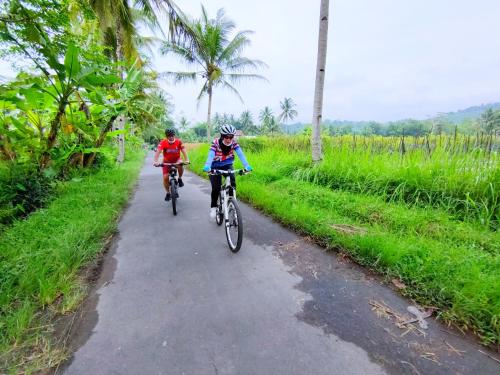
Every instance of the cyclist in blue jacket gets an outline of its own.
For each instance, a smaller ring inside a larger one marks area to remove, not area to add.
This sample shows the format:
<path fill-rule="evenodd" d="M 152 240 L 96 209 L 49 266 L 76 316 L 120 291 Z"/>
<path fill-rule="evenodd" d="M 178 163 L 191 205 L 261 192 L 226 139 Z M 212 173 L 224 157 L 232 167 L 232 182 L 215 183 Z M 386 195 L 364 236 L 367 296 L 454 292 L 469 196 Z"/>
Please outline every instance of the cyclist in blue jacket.
<path fill-rule="evenodd" d="M 235 127 L 231 125 L 222 125 L 220 129 L 220 137 L 215 139 L 214 140 L 210 148 L 207 159 L 203 168 L 206 173 L 213 169 L 228 170 L 232 170 L 234 161 L 234 153 L 236 153 L 247 171 L 251 171 L 252 168 L 247 161 L 242 149 L 234 138 L 236 131 Z M 211 195 L 210 219 L 214 219 L 216 215 L 216 211 L 217 203 L 221 188 L 222 176 L 218 175 L 210 175 L 210 180 L 212 188 Z M 231 174 L 231 183 L 233 187 L 236 187 L 235 176 Z"/>

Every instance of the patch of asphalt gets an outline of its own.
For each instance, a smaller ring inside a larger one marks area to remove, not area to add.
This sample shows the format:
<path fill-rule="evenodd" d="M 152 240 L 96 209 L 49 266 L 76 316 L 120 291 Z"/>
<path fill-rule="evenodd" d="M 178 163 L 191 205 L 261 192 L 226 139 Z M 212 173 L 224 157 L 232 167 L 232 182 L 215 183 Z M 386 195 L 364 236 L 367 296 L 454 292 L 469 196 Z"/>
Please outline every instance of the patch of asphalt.
<path fill-rule="evenodd" d="M 417 324 L 404 329 L 397 328 L 394 320 L 372 305 L 378 302 L 389 307 L 400 316 L 413 317 L 407 311 L 407 307 L 415 303 L 403 297 L 384 282 L 381 277 L 368 270 L 353 263 L 349 258 L 332 251 L 328 252 L 306 237 L 297 235 L 249 206 L 242 205 L 243 217 L 245 217 L 245 235 L 258 244 L 271 247 L 276 257 L 280 258 L 289 269 L 290 273 L 298 276 L 302 279 L 295 287 L 312 297 L 304 303 L 302 311 L 296 315 L 298 319 L 322 329 L 325 334 L 333 334 L 364 349 L 374 361 L 383 364 L 387 371 L 395 374 L 408 373 L 435 374 L 500 374 L 500 365 L 483 353 L 496 357 L 495 353 L 479 345 L 476 338 L 444 325 L 433 318 L 426 319 L 430 328 L 422 331 Z"/>

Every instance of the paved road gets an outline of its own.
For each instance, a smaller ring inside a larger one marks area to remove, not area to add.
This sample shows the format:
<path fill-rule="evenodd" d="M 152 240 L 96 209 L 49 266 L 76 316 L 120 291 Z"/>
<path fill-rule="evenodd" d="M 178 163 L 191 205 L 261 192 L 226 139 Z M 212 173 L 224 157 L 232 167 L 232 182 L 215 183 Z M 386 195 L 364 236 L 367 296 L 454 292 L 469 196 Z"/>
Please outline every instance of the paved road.
<path fill-rule="evenodd" d="M 377 315 L 370 302 L 384 302 L 394 311 L 403 314 L 410 303 L 379 282 L 376 278 L 345 259 L 327 253 L 313 244 L 289 231 L 247 206 L 242 206 L 245 228 L 245 237 L 241 253 L 233 254 L 228 250 L 223 229 L 208 220 L 209 183 L 190 173 L 185 178 L 186 186 L 180 190 L 179 213 L 175 218 L 163 198 L 160 170 L 153 168 L 149 156 L 141 173 L 135 194 L 119 225 L 119 235 L 105 261 L 98 285 L 89 299 L 73 336 L 74 356 L 58 373 L 73 374 L 180 374 L 192 375 L 217 374 L 288 374 L 500 374 L 500 366 L 479 351 L 480 347 L 469 340 L 444 332 L 445 327 L 431 320 L 425 337 L 415 329 L 409 332 L 397 328 L 390 317 Z M 460 355 L 451 348 L 467 352 Z"/>

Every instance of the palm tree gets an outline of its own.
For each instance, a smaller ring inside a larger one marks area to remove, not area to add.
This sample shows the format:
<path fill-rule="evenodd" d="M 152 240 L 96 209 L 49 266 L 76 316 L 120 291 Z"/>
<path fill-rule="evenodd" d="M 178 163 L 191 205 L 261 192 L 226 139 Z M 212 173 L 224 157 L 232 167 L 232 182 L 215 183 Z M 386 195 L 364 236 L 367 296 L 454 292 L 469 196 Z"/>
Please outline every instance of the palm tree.
<path fill-rule="evenodd" d="M 329 0 L 321 0 L 320 9 L 320 18 L 318 44 L 318 49 L 316 75 L 314 100 L 312 126 L 312 158 L 314 162 L 318 162 L 322 159 L 321 142 L 321 127 L 322 115 L 323 95 L 325 71 L 327 46 L 328 26 Z"/>
<path fill-rule="evenodd" d="M 297 116 L 298 112 L 294 109 L 296 105 L 291 98 L 286 98 L 286 96 L 282 102 L 280 102 L 280 106 L 282 111 L 278 118 L 280 122 L 282 120 L 285 124 L 289 121 L 294 119 Z"/>
<path fill-rule="evenodd" d="M 103 34 L 104 44 L 112 48 L 114 54 L 113 58 L 119 61 L 127 60 L 132 61 L 139 57 L 137 50 L 137 27 L 139 22 L 153 31 L 161 30 L 160 24 L 156 13 L 167 13 L 169 24 L 169 35 L 172 40 L 178 40 L 189 35 L 190 31 L 185 21 L 185 17 L 173 0 L 90 0 L 90 5 L 96 16 L 101 30 Z"/>
<path fill-rule="evenodd" d="M 189 122 L 185 116 L 182 116 L 179 121 L 179 129 L 181 132 L 185 132 L 188 128 L 189 126 Z"/>
<path fill-rule="evenodd" d="M 155 28 L 160 29 L 158 20 L 155 12 L 167 12 L 169 20 L 169 28 L 171 39 L 178 39 L 182 36 L 186 36 L 190 32 L 184 21 L 184 16 L 172 0 L 133 0 L 133 4 L 130 0 L 90 0 L 90 5 L 96 16 L 103 35 L 103 43 L 111 49 L 112 53 L 110 57 L 117 62 L 140 62 L 137 43 L 141 44 L 146 41 L 138 37 L 136 26 L 139 20 L 151 28 Z M 125 153 L 125 141 L 124 134 L 119 134 L 118 139 L 119 149 L 118 162 L 123 162 Z M 117 123 L 116 127 L 122 131 L 125 127 L 125 117 L 122 115 L 117 118 Z M 123 67 L 121 73 L 123 80 Z"/>
<path fill-rule="evenodd" d="M 279 123 L 276 118 L 277 117 L 272 116 L 269 120 L 267 126 L 267 130 L 273 137 L 274 133 L 280 133 L 280 128 Z"/>
<path fill-rule="evenodd" d="M 274 134 L 274 132 L 279 132 L 279 125 L 275 118 L 271 109 L 267 106 L 260 112 L 259 117 L 260 122 L 261 120 L 261 127 L 263 132 L 265 133 L 269 133 Z"/>
<path fill-rule="evenodd" d="M 165 72 L 162 76 L 173 78 L 175 83 L 187 80 L 195 80 L 200 76 L 204 82 L 197 99 L 199 103 L 204 96 L 208 94 L 207 131 L 207 136 L 210 140 L 212 99 L 214 87 L 219 86 L 228 89 L 237 95 L 239 99 L 243 101 L 233 84 L 245 79 L 266 79 L 260 75 L 244 73 L 247 69 L 256 69 L 265 65 L 262 61 L 250 59 L 241 55 L 244 48 L 250 44 L 248 36 L 252 32 L 247 30 L 237 32 L 233 38 L 229 38 L 236 25 L 226 17 L 223 9 L 219 9 L 215 19 L 210 19 L 204 7 L 202 5 L 202 17 L 198 20 L 189 20 L 188 24 L 192 34 L 192 44 L 165 42 L 160 51 L 165 55 L 171 53 L 185 61 L 188 65 L 200 67 L 201 71 L 177 72 Z"/>
<path fill-rule="evenodd" d="M 273 111 L 267 106 L 259 112 L 259 119 L 261 122 L 261 126 L 264 128 L 270 121 L 270 120 L 273 116 Z"/>
<path fill-rule="evenodd" d="M 248 133 L 254 132 L 255 128 L 253 121 L 253 118 L 251 112 L 247 110 L 246 110 L 241 113 L 239 120 L 242 130 Z"/>

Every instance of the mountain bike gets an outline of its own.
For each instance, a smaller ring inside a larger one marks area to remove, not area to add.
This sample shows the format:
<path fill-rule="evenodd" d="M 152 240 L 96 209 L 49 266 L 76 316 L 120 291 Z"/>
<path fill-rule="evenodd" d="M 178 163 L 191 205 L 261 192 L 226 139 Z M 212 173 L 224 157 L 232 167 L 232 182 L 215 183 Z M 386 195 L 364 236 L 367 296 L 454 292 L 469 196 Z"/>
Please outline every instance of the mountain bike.
<path fill-rule="evenodd" d="M 190 164 L 187 162 L 182 162 L 178 163 L 161 163 L 156 166 L 159 167 L 164 167 L 164 166 L 168 167 L 169 175 L 169 184 L 170 190 L 169 192 L 171 196 L 171 201 L 173 213 L 175 215 L 177 215 L 177 200 L 179 197 L 178 191 L 177 170 L 177 165 L 185 165 Z"/>
<path fill-rule="evenodd" d="M 219 226 L 225 223 L 225 229 L 227 242 L 230 249 L 234 254 L 239 251 L 241 247 L 243 238 L 243 225 L 241 212 L 236 199 L 236 189 L 231 184 L 231 175 L 243 175 L 249 173 L 249 172 L 243 169 L 235 170 L 222 170 L 214 169 L 208 174 L 215 175 L 220 175 L 225 178 L 225 182 L 222 184 L 218 204 L 216 211 L 216 222 Z"/>

